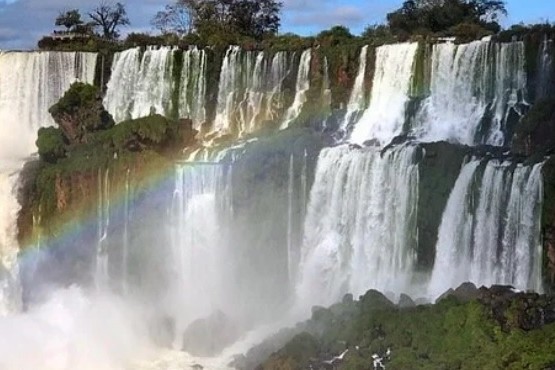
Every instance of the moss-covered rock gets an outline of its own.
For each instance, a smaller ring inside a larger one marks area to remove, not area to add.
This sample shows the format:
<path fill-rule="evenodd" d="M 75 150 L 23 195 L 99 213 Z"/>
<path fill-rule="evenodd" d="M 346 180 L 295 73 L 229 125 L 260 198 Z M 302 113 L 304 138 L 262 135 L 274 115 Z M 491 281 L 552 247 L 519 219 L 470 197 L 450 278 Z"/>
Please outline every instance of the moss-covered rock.
<path fill-rule="evenodd" d="M 362 301 L 353 303 L 355 310 L 342 310 L 328 311 L 327 325 L 323 331 L 314 330 L 315 324 L 314 318 L 300 325 L 303 331 L 261 365 L 262 369 L 282 369 L 328 368 L 333 361 L 335 369 L 371 369 L 375 359 L 381 359 L 388 369 L 542 369 L 551 368 L 555 362 L 555 354 L 551 349 L 551 344 L 555 337 L 555 297 L 527 293 L 516 293 L 509 287 L 493 287 L 489 289 L 481 288 L 476 299 L 464 302 L 452 297 L 446 298 L 437 304 L 405 308 L 389 305 L 379 305 L 368 310 L 364 309 Z"/>
<path fill-rule="evenodd" d="M 66 143 L 64 139 L 64 135 L 60 129 L 52 127 L 45 128 L 40 128 L 38 132 L 38 137 L 36 143 L 38 149 L 38 153 L 41 159 L 47 162 L 54 163 L 59 159 L 64 157 L 66 152 Z"/>
<path fill-rule="evenodd" d="M 512 149 L 515 154 L 526 156 L 539 155 L 543 155 L 555 151 L 555 98 L 550 98 L 541 101 L 535 104 L 521 121 L 517 125 L 512 145 Z"/>
<path fill-rule="evenodd" d="M 61 130 L 67 142 L 72 145 L 83 143 L 88 141 L 88 135 L 96 131 L 108 129 L 115 124 L 111 115 L 103 108 L 101 95 L 97 87 L 79 82 L 72 84 L 59 101 L 51 107 L 49 111 Z"/>

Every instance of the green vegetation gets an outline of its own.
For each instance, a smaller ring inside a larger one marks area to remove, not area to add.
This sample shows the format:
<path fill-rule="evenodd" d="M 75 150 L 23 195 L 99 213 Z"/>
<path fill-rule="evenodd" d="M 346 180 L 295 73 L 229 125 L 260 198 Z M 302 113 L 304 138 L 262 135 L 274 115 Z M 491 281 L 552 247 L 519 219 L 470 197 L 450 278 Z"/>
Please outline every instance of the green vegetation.
<path fill-rule="evenodd" d="M 497 33 L 501 28 L 497 21 L 500 15 L 506 15 L 505 1 L 489 0 L 406 0 L 401 8 L 387 15 L 388 24 L 393 33 L 410 35 L 415 34 L 427 35 L 431 33 L 446 36 L 457 36 L 454 32 L 465 35 L 472 34 Z"/>
<path fill-rule="evenodd" d="M 297 326 L 303 331 L 261 365 L 263 370 L 321 368 L 324 362 L 348 350 L 343 361 L 338 361 L 333 368 L 342 369 L 371 369 L 374 355 L 382 358 L 387 369 L 545 369 L 555 366 L 555 354 L 552 350 L 552 344 L 555 339 L 555 301 L 553 297 L 522 293 L 514 294 L 509 288 L 493 287 L 489 289 L 474 290 L 471 298 L 461 298 L 455 295 L 442 299 L 438 304 L 403 308 L 395 306 L 377 291 L 369 291 L 357 302 L 346 300 L 327 309 L 321 308 L 313 309 L 312 319 Z"/>

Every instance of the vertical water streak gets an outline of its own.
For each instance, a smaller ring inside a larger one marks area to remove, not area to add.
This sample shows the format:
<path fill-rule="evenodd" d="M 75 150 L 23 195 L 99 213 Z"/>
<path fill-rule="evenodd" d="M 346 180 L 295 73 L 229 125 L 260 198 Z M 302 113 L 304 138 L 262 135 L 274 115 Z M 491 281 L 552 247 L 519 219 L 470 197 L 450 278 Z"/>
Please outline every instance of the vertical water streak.
<path fill-rule="evenodd" d="M 135 90 L 139 73 L 140 65 L 141 50 L 138 48 L 129 49 L 119 53 L 115 53 L 111 70 L 111 77 L 107 84 L 107 90 L 104 98 L 103 103 L 107 111 L 110 112 L 116 122 L 120 122 L 131 118 L 131 108 L 133 104 Z"/>
<path fill-rule="evenodd" d="M 193 47 L 183 53 L 183 63 L 180 88 L 179 115 L 180 118 L 190 118 L 193 122 L 193 126 L 197 131 L 206 120 L 206 100 L 205 102 L 207 83 L 206 85 L 207 63 L 206 51 L 200 50 L 196 47 Z"/>
<path fill-rule="evenodd" d="M 351 93 L 347 107 L 345 118 L 340 129 L 344 132 L 348 132 L 348 127 L 354 123 L 358 119 L 360 114 L 366 107 L 366 97 L 364 85 L 367 66 L 368 52 L 368 44 L 361 49 L 359 59 L 359 63 L 357 75 Z"/>
<path fill-rule="evenodd" d="M 541 46 L 538 57 L 538 71 L 536 79 L 536 101 L 549 97 L 555 86 L 555 78 L 553 66 L 555 56 L 554 45 L 553 41 L 545 37 Z"/>
<path fill-rule="evenodd" d="M 124 295 L 128 294 L 129 290 L 128 277 L 129 279 L 129 235 L 130 211 L 130 174 L 131 170 L 128 168 L 126 172 L 125 179 L 124 209 L 124 215 L 122 241 L 122 259 L 121 257 L 122 265 L 121 275 L 122 291 Z"/>
<path fill-rule="evenodd" d="M 293 284 L 295 274 L 297 254 L 295 250 L 295 242 L 293 234 L 294 232 L 293 228 L 294 206 L 294 157 L 291 153 L 289 162 L 288 179 L 288 200 L 287 223 L 287 245 L 288 267 L 289 283 Z"/>
<path fill-rule="evenodd" d="M 542 290 L 541 277 L 541 242 L 540 237 L 542 190 L 541 163 L 534 166 L 513 165 L 495 160 L 488 161 L 485 166 L 477 160 L 473 160 L 464 166 L 452 192 L 442 218 L 436 249 L 436 259 L 429 286 L 430 293 L 437 296 L 447 289 L 466 281 L 471 281 L 479 285 L 504 284 L 513 285 L 519 289 L 527 289 Z"/>
<path fill-rule="evenodd" d="M 306 102 L 306 94 L 310 88 L 310 71 L 312 56 L 312 49 L 307 49 L 302 53 L 299 66 L 296 83 L 296 91 L 294 101 L 287 111 L 280 129 L 286 129 L 299 117 Z"/>
<path fill-rule="evenodd" d="M 376 52 L 376 65 L 369 107 L 365 111 L 359 121 L 355 124 L 354 129 L 349 140 L 360 145 L 369 140 L 376 140 L 383 145 L 388 143 L 396 136 L 401 134 L 405 121 L 405 111 L 409 98 L 414 64 L 418 43 L 406 43 L 402 44 L 380 46 Z"/>
<path fill-rule="evenodd" d="M 226 204 L 222 199 L 223 167 L 216 164 L 191 164 L 180 165 L 176 166 L 174 196 L 172 208 L 170 256 L 173 263 L 173 273 L 168 290 L 168 308 L 177 320 L 178 333 L 181 333 L 191 321 L 211 313 L 218 309 L 226 309 L 223 284 L 226 280 L 227 265 L 224 232 L 218 220 L 229 210 L 223 208 Z"/>
<path fill-rule="evenodd" d="M 240 47 L 236 46 L 231 46 L 227 51 L 222 63 L 219 81 L 216 115 L 213 128 L 215 132 L 228 133 L 232 131 L 233 117 L 236 101 L 236 95 L 240 88 L 240 77 L 241 73 L 240 69 Z"/>
<path fill-rule="evenodd" d="M 418 181 L 417 166 L 414 162 L 416 148 L 408 146 L 395 148 L 381 155 L 377 150 L 356 150 L 346 146 L 324 149 L 319 157 L 314 184 L 312 188 L 304 228 L 304 236 L 297 293 L 302 301 L 312 304 L 331 304 L 348 292 L 359 295 L 371 287 L 382 290 L 405 291 L 411 287 L 412 270 L 415 259 L 416 212 Z"/>
<path fill-rule="evenodd" d="M 108 235 L 110 223 L 110 177 L 108 169 L 103 172 L 100 168 L 98 174 L 98 191 L 97 214 L 97 240 L 95 281 L 97 289 L 101 291 L 107 289 L 109 285 L 109 278 L 108 265 L 109 261 L 108 240 Z"/>

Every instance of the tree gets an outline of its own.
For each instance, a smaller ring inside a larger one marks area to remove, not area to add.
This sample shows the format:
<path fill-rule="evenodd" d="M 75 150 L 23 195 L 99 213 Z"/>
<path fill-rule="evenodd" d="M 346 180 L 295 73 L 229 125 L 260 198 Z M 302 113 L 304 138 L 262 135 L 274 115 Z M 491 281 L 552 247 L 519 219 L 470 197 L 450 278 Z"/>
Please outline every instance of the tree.
<path fill-rule="evenodd" d="M 273 0 L 200 0 L 193 3 L 195 16 L 194 21 L 195 29 L 201 34 L 210 34 L 218 30 L 229 33 L 230 31 L 235 32 L 243 36 L 247 36 L 259 39 L 268 34 L 276 34 L 280 26 L 280 13 L 282 6 L 281 2 Z"/>
<path fill-rule="evenodd" d="M 62 26 L 66 27 L 67 31 L 69 32 L 73 30 L 77 27 L 83 24 L 79 10 L 74 9 L 64 12 L 60 12 L 58 16 L 55 21 L 55 26 Z"/>
<path fill-rule="evenodd" d="M 501 15 L 506 15 L 505 1 L 499 0 L 406 0 L 399 9 L 387 15 L 388 25 L 392 31 L 399 33 L 399 31 L 408 33 L 429 32 L 447 32 L 451 29 L 460 24 L 472 25 L 477 25 L 485 29 L 496 32 L 501 28 L 497 22 Z"/>
<path fill-rule="evenodd" d="M 163 11 L 159 11 L 154 17 L 151 22 L 152 26 L 159 30 L 164 34 L 171 33 L 175 33 L 181 36 L 193 32 L 193 24 L 195 17 L 195 0 L 179 0 L 172 4 L 168 4 Z"/>
<path fill-rule="evenodd" d="M 89 16 L 92 20 L 93 26 L 101 28 L 102 36 L 107 39 L 112 40 L 117 39 L 119 36 L 118 27 L 129 25 L 130 23 L 126 10 L 123 4 L 118 2 L 119 3 L 112 4 L 105 2 L 103 2 L 90 13 Z"/>

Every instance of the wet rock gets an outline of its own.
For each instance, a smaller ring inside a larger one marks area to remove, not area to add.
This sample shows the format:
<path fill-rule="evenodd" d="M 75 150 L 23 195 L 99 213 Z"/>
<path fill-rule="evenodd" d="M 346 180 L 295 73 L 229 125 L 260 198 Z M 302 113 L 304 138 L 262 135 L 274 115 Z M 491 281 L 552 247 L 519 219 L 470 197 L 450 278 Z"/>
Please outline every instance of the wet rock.
<path fill-rule="evenodd" d="M 224 349 L 235 342 L 239 336 L 239 331 L 230 318 L 220 311 L 218 311 L 208 317 L 194 321 L 185 331 L 183 335 L 183 350 L 193 355 L 198 356 L 209 357 L 217 355 Z"/>
<path fill-rule="evenodd" d="M 417 305 L 416 304 L 412 299 L 411 297 L 405 294 L 401 294 L 400 297 L 398 305 L 401 308 L 409 308 L 414 307 Z"/>
<path fill-rule="evenodd" d="M 394 308 L 395 304 L 389 300 L 386 296 L 378 291 L 374 290 L 370 290 L 360 297 L 360 302 L 359 302 L 361 310 L 365 312 L 373 310 L 388 309 Z"/>
<path fill-rule="evenodd" d="M 455 291 L 451 288 L 450 288 L 436 299 L 435 304 L 436 304 L 452 296 L 454 292 Z"/>
<path fill-rule="evenodd" d="M 158 346 L 164 348 L 171 348 L 175 337 L 175 320 L 168 316 L 163 316 L 154 319 L 150 327 L 150 336 L 153 342 Z"/>
<path fill-rule="evenodd" d="M 478 299 L 480 295 L 480 293 L 476 286 L 472 283 L 467 282 L 456 288 L 454 292 L 453 291 L 453 296 L 463 303 L 470 302 L 470 301 Z"/>

